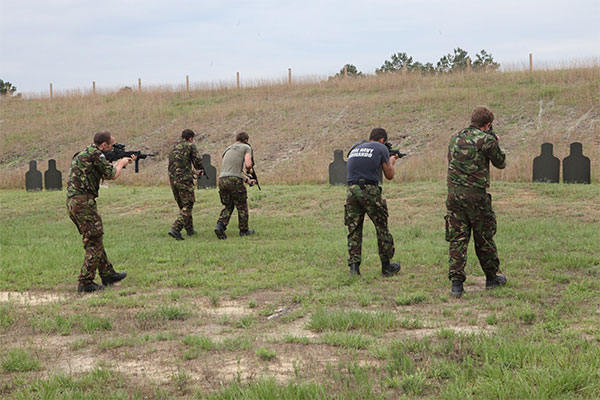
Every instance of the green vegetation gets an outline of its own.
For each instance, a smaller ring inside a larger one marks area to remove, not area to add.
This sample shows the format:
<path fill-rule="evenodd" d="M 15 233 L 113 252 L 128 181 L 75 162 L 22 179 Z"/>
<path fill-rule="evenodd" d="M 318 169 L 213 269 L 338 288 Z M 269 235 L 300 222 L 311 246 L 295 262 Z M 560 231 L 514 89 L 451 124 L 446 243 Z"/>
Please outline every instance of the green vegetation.
<path fill-rule="evenodd" d="M 28 351 L 19 348 L 15 348 L 7 351 L 2 357 L 0 364 L 3 370 L 7 372 L 16 372 L 34 371 L 40 369 L 40 361 L 35 357 L 31 355 Z"/>
<path fill-rule="evenodd" d="M 497 246 L 508 285 L 488 292 L 471 244 L 468 257 L 464 299 L 450 299 L 447 275 L 447 244 L 443 239 L 444 181 L 384 185 L 401 273 L 393 278 L 381 278 L 374 226 L 365 224 L 361 278 L 348 278 L 346 259 L 346 232 L 343 222 L 344 188 L 313 185 L 279 186 L 265 185 L 261 193 L 250 189 L 250 226 L 258 231 L 255 237 L 230 236 L 225 242 L 217 240 L 212 229 L 220 207 L 216 190 L 198 191 L 194 217 L 198 236 L 178 242 L 165 235 L 177 211 L 168 187 L 103 187 L 98 203 L 103 218 L 107 253 L 117 270 L 129 272 L 127 279 L 99 294 L 77 295 L 76 281 L 83 255 L 80 236 L 64 212 L 64 192 L 0 191 L 1 269 L 0 292 L 24 292 L 22 297 L 12 293 L 0 306 L 0 327 L 3 342 L 11 344 L 0 357 L 0 389 L 3 398 L 174 398 L 305 398 L 334 399 L 457 398 L 594 398 L 600 397 L 600 329 L 598 322 L 600 279 L 598 185 L 559 185 L 495 182 L 491 190 L 498 220 Z M 236 233 L 235 217 L 228 232 Z"/>

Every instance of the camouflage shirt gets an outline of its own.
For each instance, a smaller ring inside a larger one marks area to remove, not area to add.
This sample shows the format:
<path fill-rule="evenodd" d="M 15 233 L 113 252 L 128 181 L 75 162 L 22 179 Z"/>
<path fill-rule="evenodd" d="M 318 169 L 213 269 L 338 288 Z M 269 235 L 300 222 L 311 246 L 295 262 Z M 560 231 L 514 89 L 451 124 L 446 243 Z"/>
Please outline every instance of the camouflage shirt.
<path fill-rule="evenodd" d="M 178 182 L 192 182 L 193 180 L 192 165 L 195 169 L 204 170 L 202 162 L 195 144 L 186 140 L 182 139 L 174 145 L 169 154 L 168 174 L 171 181 Z"/>
<path fill-rule="evenodd" d="M 489 187 L 490 180 L 489 175 L 489 162 L 491 161 L 494 166 L 500 169 L 505 168 L 505 154 L 500 148 L 496 137 L 473 126 L 471 126 L 455 134 L 451 137 L 448 149 L 448 171 L 447 180 L 448 186 L 460 186 L 477 188 L 482 189 Z"/>
<path fill-rule="evenodd" d="M 82 151 L 74 156 L 69 173 L 67 185 L 67 198 L 81 194 L 87 194 L 97 198 L 101 179 L 111 179 L 116 175 L 116 170 L 106 158 L 102 152 L 96 145 L 90 145 Z"/>

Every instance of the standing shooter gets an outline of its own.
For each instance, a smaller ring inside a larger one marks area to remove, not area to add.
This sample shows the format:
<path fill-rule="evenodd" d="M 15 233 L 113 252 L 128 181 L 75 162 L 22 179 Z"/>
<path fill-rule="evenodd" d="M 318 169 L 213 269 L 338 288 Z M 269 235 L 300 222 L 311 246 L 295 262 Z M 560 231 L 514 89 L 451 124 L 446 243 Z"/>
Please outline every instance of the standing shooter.
<path fill-rule="evenodd" d="M 194 142 L 195 133 L 189 129 L 185 129 L 181 135 L 181 140 L 175 144 L 169 154 L 169 159 L 168 170 L 170 185 L 175 199 L 179 207 L 180 213 L 168 233 L 169 235 L 177 240 L 184 240 L 181 234 L 181 230 L 185 228 L 187 235 L 190 236 L 194 235 L 192 211 L 195 200 L 195 194 L 194 175 L 204 175 L 205 173 L 200 156 Z"/>
<path fill-rule="evenodd" d="M 387 277 L 395 275 L 401 270 L 400 262 L 391 262 L 395 252 L 393 237 L 388 228 L 388 212 L 386 200 L 382 198 L 382 189 L 379 185 L 378 174 L 379 168 L 383 169 L 384 176 L 390 181 L 394 176 L 394 164 L 398 156 L 396 155 L 390 156 L 388 149 L 385 145 L 388 138 L 387 132 L 382 128 L 376 128 L 371 131 L 369 140 L 356 143 L 349 152 L 347 168 L 347 197 L 345 207 L 345 224 L 348 228 L 348 244 L 350 275 L 360 275 L 363 221 L 366 213 L 375 225 L 383 276 Z"/>
<path fill-rule="evenodd" d="M 78 292 L 92 292 L 104 289 L 105 285 L 111 285 L 125 278 L 127 273 L 116 273 L 108 259 L 103 244 L 103 229 L 101 217 L 98 213 L 95 199 L 98 195 L 100 181 L 104 179 L 113 180 L 119 177 L 123 168 L 128 164 L 135 160 L 135 156 L 122 158 L 113 166 L 107 161 L 103 151 L 111 151 L 116 140 L 109 132 L 97 132 L 94 137 L 94 143 L 75 155 L 70 168 L 67 186 L 67 199 L 66 204 L 70 218 L 74 222 L 83 238 L 83 244 L 85 251 L 84 261 L 78 281 Z M 96 269 L 101 277 L 102 285 L 94 283 Z"/>
<path fill-rule="evenodd" d="M 251 147 L 248 143 L 249 135 L 245 132 L 241 132 L 236 135 L 236 142 L 225 150 L 223 156 L 221 170 L 218 181 L 219 193 L 221 202 L 224 206 L 214 230 L 216 235 L 220 239 L 228 238 L 225 232 L 235 206 L 238 212 L 239 230 L 240 237 L 254 234 L 254 229 L 248 229 L 248 216 L 247 193 L 244 183 L 255 185 L 257 181 L 246 176 L 253 173 L 253 151 Z"/>
<path fill-rule="evenodd" d="M 465 270 L 467 250 L 471 232 L 473 232 L 476 253 L 486 277 L 486 290 L 506 284 L 506 277 L 498 274 L 500 264 L 495 243 L 493 239 L 497 226 L 491 195 L 485 192 L 490 183 L 489 170 L 489 163 L 500 169 L 505 168 L 505 155 L 499 146 L 499 138 L 492 130 L 494 115 L 488 107 L 480 106 L 472 111 L 470 126 L 451 137 L 448 149 L 448 170 L 447 181 L 448 187 L 446 225 L 446 239 L 449 243 L 449 278 L 452 282 L 451 296 L 458 298 L 464 293 L 463 283 L 466 279 Z"/>

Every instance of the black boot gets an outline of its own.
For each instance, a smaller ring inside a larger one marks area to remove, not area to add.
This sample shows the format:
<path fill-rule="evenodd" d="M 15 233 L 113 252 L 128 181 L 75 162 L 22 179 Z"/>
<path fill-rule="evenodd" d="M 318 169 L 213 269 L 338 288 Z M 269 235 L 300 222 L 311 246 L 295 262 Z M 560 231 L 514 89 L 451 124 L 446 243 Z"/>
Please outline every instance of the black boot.
<path fill-rule="evenodd" d="M 88 293 L 97 291 L 105 289 L 105 286 L 96 284 L 97 283 L 92 282 L 89 284 L 85 285 L 79 284 L 78 287 L 78 293 Z"/>
<path fill-rule="evenodd" d="M 227 238 L 226 232 L 225 234 L 226 227 L 223 223 L 219 222 L 218 221 L 214 230 L 215 233 L 218 238 L 218 239 L 222 240 Z"/>
<path fill-rule="evenodd" d="M 399 262 L 395 262 L 391 263 L 389 261 L 385 262 L 382 261 L 382 275 L 385 277 L 389 277 L 395 275 L 400 272 L 401 268 L 401 266 Z"/>
<path fill-rule="evenodd" d="M 184 239 L 181 234 L 180 231 L 178 231 L 172 228 L 168 233 L 169 235 L 177 240 L 184 240 Z"/>
<path fill-rule="evenodd" d="M 193 229 L 187 230 L 186 228 L 186 232 L 187 236 L 192 236 L 196 234 L 198 232 L 196 231 L 192 228 Z"/>
<path fill-rule="evenodd" d="M 361 274 L 360 275 L 359 263 L 353 263 L 349 265 L 350 269 L 350 276 L 360 276 Z"/>
<path fill-rule="evenodd" d="M 492 276 L 486 276 L 486 288 L 487 290 L 502 286 L 506 284 L 507 280 L 506 276 L 502 275 L 494 275 Z"/>
<path fill-rule="evenodd" d="M 106 277 L 101 277 L 102 283 L 103 285 L 108 286 L 120 281 L 126 277 L 128 275 L 124 272 L 120 273 L 115 272 L 113 275 L 105 276 Z"/>
<path fill-rule="evenodd" d="M 459 298 L 464 294 L 463 281 L 461 280 L 453 280 L 452 283 L 451 296 L 455 298 Z"/>
<path fill-rule="evenodd" d="M 240 230 L 240 236 L 247 236 L 252 235 L 256 232 L 252 229 L 248 229 L 250 230 Z"/>

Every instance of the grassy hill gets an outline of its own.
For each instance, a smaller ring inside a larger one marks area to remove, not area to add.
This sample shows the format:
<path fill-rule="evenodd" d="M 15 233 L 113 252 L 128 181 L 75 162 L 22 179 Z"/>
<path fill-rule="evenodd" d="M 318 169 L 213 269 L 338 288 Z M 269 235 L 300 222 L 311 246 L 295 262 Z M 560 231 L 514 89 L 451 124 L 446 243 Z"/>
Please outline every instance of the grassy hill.
<path fill-rule="evenodd" d="M 38 159 L 38 169 L 45 172 L 47 159 L 55 158 L 59 169 L 67 174 L 72 155 L 91 142 L 92 134 L 100 130 L 108 130 L 129 147 L 160 153 L 154 160 L 143 160 L 140 174 L 128 173 L 121 182 L 128 184 L 150 185 L 167 183 L 166 158 L 169 146 L 185 128 L 191 128 L 203 137 L 198 143 L 201 152 L 209 152 L 218 167 L 221 152 L 233 141 L 235 132 L 248 131 L 256 153 L 257 170 L 265 183 L 302 183 L 325 182 L 333 150 L 339 148 L 347 150 L 354 142 L 366 137 L 373 127 L 381 126 L 389 130 L 391 141 L 409 153 L 408 157 L 397 164 L 397 178 L 412 181 L 445 178 L 445 152 L 449 134 L 467 125 L 471 109 L 480 103 L 490 106 L 496 114 L 495 128 L 508 155 L 509 166 L 503 171 L 496 171 L 494 178 L 509 181 L 527 181 L 531 179 L 532 159 L 540 153 L 540 145 L 545 141 L 553 142 L 555 155 L 562 159 L 568 155 L 570 142 L 583 142 L 584 152 L 592 161 L 592 180 L 597 182 L 600 157 L 600 65 L 549 71 L 457 74 L 431 76 L 392 74 L 289 85 L 277 84 L 241 89 L 182 91 L 151 89 L 140 92 L 118 92 L 99 95 L 78 95 L 60 96 L 53 99 L 13 99 L 0 101 L 0 188 L 22 188 L 29 160 Z"/>

